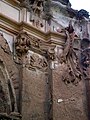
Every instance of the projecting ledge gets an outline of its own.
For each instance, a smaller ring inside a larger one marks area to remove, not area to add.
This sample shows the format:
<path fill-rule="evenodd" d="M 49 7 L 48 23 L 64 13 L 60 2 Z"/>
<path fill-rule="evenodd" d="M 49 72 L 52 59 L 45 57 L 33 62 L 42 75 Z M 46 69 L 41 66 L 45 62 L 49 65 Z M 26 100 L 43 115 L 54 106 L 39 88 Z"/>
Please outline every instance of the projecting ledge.
<path fill-rule="evenodd" d="M 27 32 L 29 34 L 42 40 L 47 40 L 45 41 L 51 40 L 52 43 L 53 41 L 56 45 L 58 43 L 59 44 L 63 44 L 65 40 L 65 38 L 66 38 L 64 33 L 59 33 L 50 31 L 46 32 L 44 32 L 29 24 L 25 22 L 19 22 L 19 23 L 2 14 L 0 14 L 0 21 L 1 19 L 0 24 L 0 28 L 15 35 L 16 35 L 21 31 Z"/>

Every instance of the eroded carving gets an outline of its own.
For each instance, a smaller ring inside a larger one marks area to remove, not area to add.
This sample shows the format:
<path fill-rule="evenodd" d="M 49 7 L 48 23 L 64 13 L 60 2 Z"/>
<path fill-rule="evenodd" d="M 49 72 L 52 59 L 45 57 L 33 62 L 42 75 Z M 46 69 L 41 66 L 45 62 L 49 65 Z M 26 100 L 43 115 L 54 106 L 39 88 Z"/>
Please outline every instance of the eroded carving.
<path fill-rule="evenodd" d="M 44 1 L 44 9 L 43 7 L 44 13 L 43 18 L 49 22 L 50 22 L 50 21 L 53 16 L 52 14 L 53 14 L 51 10 L 51 0 L 46 0 L 48 1 Z"/>
<path fill-rule="evenodd" d="M 31 40 L 32 49 L 33 48 L 37 50 L 38 50 L 38 52 L 45 56 L 47 59 L 54 60 L 55 58 L 55 52 L 54 48 L 55 50 L 55 45 L 53 45 L 49 42 L 51 41 L 43 41 L 39 39 L 35 38 L 32 39 L 34 40 Z"/>
<path fill-rule="evenodd" d="M 28 37 L 27 33 L 20 33 L 17 37 L 15 43 L 15 45 L 18 56 L 20 56 L 26 53 L 27 53 L 27 52 L 29 49 L 30 45 L 30 41 Z"/>
<path fill-rule="evenodd" d="M 32 7 L 34 14 L 38 16 L 39 17 L 41 17 L 43 10 L 43 0 L 38 0 L 34 1 L 34 3 Z"/>
<path fill-rule="evenodd" d="M 44 57 L 40 57 L 40 56 L 34 53 L 28 57 L 27 55 L 27 61 L 25 65 L 25 67 L 29 69 L 30 70 L 31 69 L 32 70 L 36 70 L 37 69 L 41 71 L 46 71 L 48 67 L 48 65 L 47 61 Z"/>
<path fill-rule="evenodd" d="M 89 47 L 87 48 L 82 51 L 81 58 L 81 62 L 83 69 L 83 71 L 85 79 L 88 79 L 90 76 L 89 71 L 90 73 L 89 68 L 90 70 L 90 48 Z"/>
<path fill-rule="evenodd" d="M 70 22 L 69 26 L 65 31 L 65 33 L 67 37 L 64 47 L 62 54 L 60 56 L 60 61 L 59 61 L 62 65 L 62 62 L 65 66 L 65 68 L 63 72 L 62 79 L 66 84 L 71 83 L 75 84 L 76 86 L 77 84 L 82 78 L 82 76 L 79 64 L 79 59 L 77 55 L 76 54 L 74 47 L 73 48 L 75 34 L 74 31 L 73 27 L 72 26 Z"/>

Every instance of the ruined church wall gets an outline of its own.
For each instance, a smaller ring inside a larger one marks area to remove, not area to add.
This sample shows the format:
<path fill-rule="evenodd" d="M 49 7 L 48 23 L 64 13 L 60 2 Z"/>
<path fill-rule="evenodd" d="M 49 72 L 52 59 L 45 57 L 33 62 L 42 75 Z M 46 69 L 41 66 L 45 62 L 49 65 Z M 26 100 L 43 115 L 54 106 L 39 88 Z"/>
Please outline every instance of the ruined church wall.
<path fill-rule="evenodd" d="M 61 53 L 64 50 L 62 43 L 66 41 L 62 32 L 60 35 L 58 33 L 54 33 L 59 25 L 60 28 L 66 27 L 71 19 L 68 17 L 66 17 L 62 14 L 58 12 L 61 10 L 54 9 L 53 12 L 54 17 L 56 21 L 51 21 L 51 26 L 48 26 L 47 21 L 45 26 L 45 21 L 42 21 L 44 26 L 42 29 L 44 32 L 50 31 L 50 33 L 43 33 L 37 29 L 41 30 L 40 25 L 36 28 L 31 26 L 34 26 L 30 20 L 30 14 L 31 13 L 27 12 L 26 8 L 21 9 L 18 7 L 13 7 L 13 5 L 8 4 L 6 5 L 6 2 L 2 2 L 2 15 L 3 14 L 11 20 L 6 20 L 4 27 L 1 31 L 2 32 L 3 32 L 4 37 L 8 43 L 9 44 L 5 43 L 5 40 L 0 37 L 1 41 L 0 40 L 0 45 L 2 44 L 1 48 L 0 49 L 0 57 L 3 62 L 4 62 L 10 77 L 10 78 L 13 82 L 13 86 L 15 90 L 17 101 L 18 110 L 21 114 L 22 116 L 22 120 L 50 120 L 48 119 L 55 120 L 87 120 L 87 107 L 86 92 L 85 83 L 84 79 L 81 80 L 75 85 L 72 80 L 68 81 L 64 81 L 62 80 L 62 76 L 63 74 L 67 74 L 66 65 L 64 64 L 60 64 L 58 60 L 59 54 L 55 54 L 54 52 L 57 52 L 57 48 L 55 49 L 54 50 L 55 46 L 58 46 Z M 16 35 L 10 35 L 5 33 L 3 29 L 7 29 L 7 31 L 14 33 Z M 75 33 L 80 33 L 80 27 L 79 25 L 79 30 L 77 24 L 76 27 Z M 17 46 L 13 46 L 13 42 L 17 42 Z M 18 23 L 21 21 L 23 21 L 21 27 Z M 74 45 L 78 48 L 80 48 L 80 44 L 76 45 Z M 19 35 L 22 37 L 18 39 L 18 42 L 16 36 L 20 36 Z M 4 11 L 5 7 L 6 6 L 8 11 Z M 6 12 L 11 10 L 11 14 L 8 12 Z M 10 49 L 8 49 L 7 45 L 9 45 Z M 12 21 L 13 19 L 18 22 L 16 22 Z M 3 81 L 4 79 L 5 78 L 1 76 Z M 52 43 L 54 46 L 53 48 L 51 45 Z M 28 33 L 23 33 L 23 31 L 27 32 Z M 18 56 L 20 52 L 21 56 Z M 79 54 L 77 50 L 77 55 Z M 22 30 L 22 33 L 19 31 Z M 54 58 L 55 57 L 55 62 L 54 60 L 53 56 Z M 59 21 L 60 23 L 56 22 Z M 32 34 L 33 36 L 30 35 Z M 4 43 L 1 42 L 3 41 Z M 53 54 L 55 55 L 54 57 Z"/>

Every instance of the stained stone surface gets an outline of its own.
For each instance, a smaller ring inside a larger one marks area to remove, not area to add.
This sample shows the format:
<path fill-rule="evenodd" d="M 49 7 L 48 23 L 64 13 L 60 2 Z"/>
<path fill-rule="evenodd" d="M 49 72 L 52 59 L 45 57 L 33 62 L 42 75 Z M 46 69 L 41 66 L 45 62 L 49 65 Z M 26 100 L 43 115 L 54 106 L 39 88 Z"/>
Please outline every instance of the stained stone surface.
<path fill-rule="evenodd" d="M 17 103 L 19 96 L 18 98 L 19 94 L 19 83 L 18 79 L 19 81 L 18 76 L 19 78 L 18 70 L 13 59 L 12 53 L 10 51 L 8 44 L 4 38 L 4 37 L 1 33 L 0 36 L 0 84 L 1 86 L 0 99 L 2 102 L 0 106 L 0 113 L 3 113 L 1 114 L 0 114 L 0 118 L 2 115 L 4 119 L 4 115 L 7 119 L 7 116 L 9 119 L 11 112 L 18 112 L 17 108 L 18 102 Z"/>
<path fill-rule="evenodd" d="M 67 85 L 62 81 L 61 77 L 63 73 L 62 74 L 63 68 L 60 64 L 57 69 L 53 70 L 53 74 L 52 72 L 53 78 L 53 120 L 88 120 L 87 115 L 87 103 L 86 99 L 85 86 L 85 82 L 83 80 L 79 82 L 77 86 L 75 86 L 72 84 L 71 83 Z M 61 102 L 58 102 L 59 99 L 61 99 Z"/>
<path fill-rule="evenodd" d="M 44 120 L 46 116 L 47 112 L 46 114 L 47 111 L 46 110 L 47 92 L 48 88 L 47 79 L 46 72 L 42 71 L 42 68 L 41 70 L 37 69 L 40 67 L 40 63 L 39 65 L 37 60 L 39 55 L 40 54 L 35 54 L 37 55 L 36 59 L 33 59 L 36 61 L 35 64 L 32 65 L 36 65 L 35 69 L 32 68 L 34 67 L 28 68 L 30 67 L 23 67 L 22 82 L 23 83 L 22 90 L 22 108 L 23 118 L 21 119 L 26 120 Z M 23 59 L 23 60 L 25 64 L 25 56 Z M 36 63 L 37 61 L 37 65 Z"/>
<path fill-rule="evenodd" d="M 20 68 L 15 66 L 20 66 L 18 62 L 18 65 L 16 65 L 14 61 L 8 46 L 3 36 L 0 36 L 1 42 L 0 40 L 0 45 L 2 46 L 0 49 L 0 58 L 3 62 L 13 83 L 13 87 L 15 91 L 16 99 L 17 97 L 17 101 L 18 105 L 20 102 L 21 106 L 20 105 L 21 108 L 22 120 L 47 120 L 49 116 L 54 120 L 87 120 L 87 108 L 86 93 L 85 82 L 83 79 L 80 81 L 75 85 L 71 82 L 67 84 L 65 84 L 64 80 L 63 82 L 61 76 L 63 75 L 66 69 L 65 65 L 63 64 L 58 63 L 56 67 L 50 71 L 48 71 L 49 67 L 50 67 L 44 56 L 37 54 L 39 53 L 34 53 L 34 51 L 31 52 L 31 57 L 29 59 L 26 55 L 28 54 L 26 53 L 25 55 L 21 56 L 22 62 L 22 67 Z M 53 112 L 53 116 L 50 112 L 51 109 L 53 109 L 52 114 Z M 22 95 L 21 98 L 20 100 L 20 91 Z M 2 77 L 4 76 L 0 75 L 2 79 L 4 78 Z M 52 100 L 51 97 L 50 97 L 52 94 Z M 21 83 L 19 83 L 20 81 L 21 79 Z M 33 53 L 35 56 L 32 55 Z M 43 61 L 44 59 L 44 63 Z"/>
<path fill-rule="evenodd" d="M 45 94 L 46 90 L 46 84 L 47 86 L 46 82 L 44 73 L 43 73 L 39 71 L 35 71 L 27 70 L 25 67 L 23 70 L 23 88 L 22 95 L 23 93 L 22 102 L 22 106 L 23 120 L 44 120 L 45 116 L 44 117 L 45 110 L 45 106 L 46 92 Z"/>

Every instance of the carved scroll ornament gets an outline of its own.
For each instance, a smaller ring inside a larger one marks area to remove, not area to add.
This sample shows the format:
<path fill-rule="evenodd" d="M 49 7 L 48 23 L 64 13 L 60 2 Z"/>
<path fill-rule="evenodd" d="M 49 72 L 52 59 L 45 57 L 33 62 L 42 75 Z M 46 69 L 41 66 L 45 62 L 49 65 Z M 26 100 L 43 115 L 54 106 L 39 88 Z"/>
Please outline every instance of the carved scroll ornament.
<path fill-rule="evenodd" d="M 66 36 L 67 36 L 66 43 L 65 43 L 63 51 L 60 55 L 60 59 L 59 59 L 61 64 L 64 64 L 65 68 L 64 66 L 63 72 L 62 79 L 66 84 L 73 83 L 74 85 L 78 85 L 77 84 L 82 78 L 82 76 L 79 64 L 80 64 L 79 61 L 78 55 L 77 57 L 74 47 L 73 49 L 74 39 L 75 34 L 74 31 L 71 31 L 75 29 L 71 29 L 71 27 L 69 28 L 70 32 L 67 30 L 65 30 Z"/>

